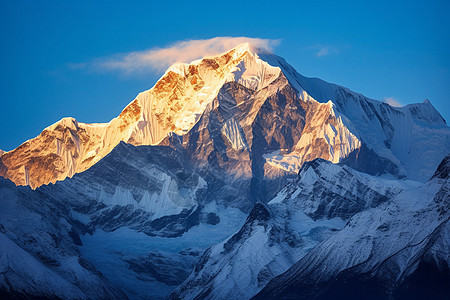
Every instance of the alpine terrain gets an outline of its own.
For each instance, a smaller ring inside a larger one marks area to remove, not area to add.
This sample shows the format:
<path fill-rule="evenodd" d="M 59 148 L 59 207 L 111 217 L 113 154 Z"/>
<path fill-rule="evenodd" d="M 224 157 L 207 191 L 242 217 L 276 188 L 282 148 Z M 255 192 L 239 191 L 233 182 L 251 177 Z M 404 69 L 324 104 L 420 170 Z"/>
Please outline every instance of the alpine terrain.
<path fill-rule="evenodd" d="M 317 79 L 302 76 L 281 57 L 245 43 L 221 54 L 171 66 L 151 89 L 140 93 L 119 115 L 108 123 L 88 124 L 67 117 L 44 129 L 40 135 L 7 152 L 0 151 L 0 294 L 3 298 L 134 299 L 272 299 L 406 299 L 428 297 L 448 300 L 450 275 L 449 178 L 450 128 L 430 101 L 398 107 L 365 97 L 346 88 Z"/>

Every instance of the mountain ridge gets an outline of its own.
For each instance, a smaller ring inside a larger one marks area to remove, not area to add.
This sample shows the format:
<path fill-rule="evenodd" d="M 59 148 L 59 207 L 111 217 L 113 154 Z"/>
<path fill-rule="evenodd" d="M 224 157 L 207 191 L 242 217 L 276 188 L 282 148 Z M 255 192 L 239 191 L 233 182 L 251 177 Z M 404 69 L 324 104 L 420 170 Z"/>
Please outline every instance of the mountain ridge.
<path fill-rule="evenodd" d="M 2 155 L 0 161 L 0 175 L 10 179 L 18 185 L 29 185 L 33 188 L 72 176 L 89 168 L 107 154 L 121 141 L 137 145 L 157 145 L 173 134 L 183 136 L 189 133 L 205 112 L 206 108 L 218 97 L 222 88 L 232 82 L 258 93 L 267 89 L 267 96 L 277 92 L 279 78 L 283 76 L 302 102 L 303 109 L 310 107 L 304 118 L 307 128 L 299 134 L 300 140 L 295 149 L 288 149 L 288 153 L 264 153 L 266 161 L 274 167 L 290 173 L 298 171 L 303 162 L 319 157 L 338 162 L 360 148 L 374 151 L 369 154 L 393 165 L 387 170 L 374 170 L 380 174 L 387 172 L 402 177 L 427 178 L 445 154 L 444 150 L 450 148 L 450 131 L 445 122 L 429 101 L 398 108 L 365 97 L 346 88 L 317 79 L 302 76 L 281 57 L 255 48 L 248 44 L 242 44 L 224 53 L 194 61 L 189 64 L 178 63 L 171 66 L 152 88 L 139 94 L 119 115 L 108 123 L 89 124 L 78 122 L 73 118 L 65 118 L 48 127 L 37 137 Z M 231 147 L 245 149 L 245 144 L 240 124 L 230 120 L 223 129 L 223 134 L 231 141 Z M 431 147 L 419 147 L 425 140 L 435 146 L 430 154 Z M 439 146 L 437 139 L 443 136 L 445 142 Z M 329 150 L 321 153 L 313 153 L 324 147 Z M 411 140 L 405 140 L 406 135 L 419 137 Z M 350 163 L 364 168 L 363 164 L 354 163 L 354 159 Z M 414 161 L 420 161 L 416 168 Z M 319 108 L 323 113 L 315 113 Z M 280 148 L 272 150 L 286 151 Z M 315 146 L 313 141 L 320 141 Z"/>

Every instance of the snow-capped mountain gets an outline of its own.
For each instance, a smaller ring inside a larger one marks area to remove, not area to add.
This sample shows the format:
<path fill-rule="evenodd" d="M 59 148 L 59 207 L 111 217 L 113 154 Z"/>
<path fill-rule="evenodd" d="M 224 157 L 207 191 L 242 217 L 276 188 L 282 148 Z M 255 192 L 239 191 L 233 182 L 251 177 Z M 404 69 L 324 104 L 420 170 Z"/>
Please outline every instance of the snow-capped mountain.
<path fill-rule="evenodd" d="M 272 280 L 254 299 L 349 299 L 421 299 L 426 298 L 447 299 L 450 293 L 449 283 L 450 277 L 450 222 L 450 188 L 449 183 L 450 155 L 444 159 L 431 179 L 419 187 L 400 193 L 391 200 L 371 209 L 361 212 L 350 219 L 345 228 L 328 239 L 315 248 L 286 272 Z"/>
<path fill-rule="evenodd" d="M 351 219 L 373 207 L 390 207 L 391 199 L 417 186 L 411 179 L 420 180 L 431 175 L 441 159 L 450 152 L 450 129 L 429 102 L 398 108 L 370 99 L 339 86 L 301 76 L 281 58 L 244 44 L 225 53 L 184 64 L 173 64 L 150 90 L 140 93 L 115 119 L 105 124 L 84 124 L 72 118 L 64 118 L 14 150 L 0 154 L 0 175 L 24 187 L 16 187 L 6 179 L 0 182 L 4 186 L 0 201 L 0 221 L 3 225 L 1 267 L 0 285 L 2 294 L 35 297 L 86 298 L 164 298 L 177 288 L 172 297 L 191 298 L 253 297 L 267 282 L 328 241 Z M 361 221 L 361 232 L 370 225 Z M 448 190 L 443 190 L 443 197 L 448 197 Z M 42 274 L 52 280 L 41 280 Z"/>
<path fill-rule="evenodd" d="M 368 208 L 377 206 L 414 184 L 413 182 L 399 182 L 395 180 L 380 179 L 354 170 L 346 166 L 335 165 L 321 158 L 304 164 L 296 179 L 287 185 L 267 204 L 257 203 L 250 213 L 245 223 L 239 231 L 225 241 L 208 249 L 202 256 L 187 280 L 170 296 L 175 299 L 249 299 L 262 289 L 269 280 L 285 271 L 319 243 L 342 228 L 351 216 Z"/>
<path fill-rule="evenodd" d="M 288 78 L 291 85 L 300 93 L 300 97 L 306 101 L 313 99 L 323 103 L 330 101 L 335 115 L 342 116 L 342 121 L 351 133 L 359 138 L 362 144 L 360 148 L 345 159 L 347 163 L 362 171 L 374 174 L 389 173 L 422 181 L 428 180 L 442 159 L 448 154 L 450 146 L 449 128 L 439 112 L 432 106 L 430 101 L 426 100 L 422 103 L 410 104 L 403 107 L 393 107 L 386 103 L 371 99 L 338 85 L 329 83 L 317 78 L 308 78 L 301 75 L 282 58 L 273 54 L 264 54 L 260 57 L 272 65 L 280 67 L 284 75 Z M 362 155 L 365 159 L 357 159 Z M 370 159 L 372 165 L 367 164 Z"/>
<path fill-rule="evenodd" d="M 176 64 L 170 67 L 153 88 L 138 95 L 117 117 L 107 124 L 87 124 L 79 122 L 72 118 L 65 118 L 48 127 L 37 137 L 6 153 L 1 157 L 0 174 L 20 185 L 29 185 L 33 188 L 72 176 L 89 168 L 107 154 L 121 141 L 137 145 L 158 145 L 169 136 L 183 136 L 183 143 L 191 144 L 208 130 L 214 144 L 222 143 L 228 152 L 247 154 L 250 159 L 246 166 L 240 166 L 245 176 L 256 177 L 255 182 L 259 182 L 262 172 L 266 173 L 268 180 L 278 182 L 279 173 L 298 171 L 303 162 L 319 157 L 335 162 L 345 160 L 362 171 L 370 170 L 373 174 L 388 173 L 422 179 L 429 177 L 450 146 L 449 130 L 442 118 L 429 102 L 396 108 L 384 103 L 366 98 L 345 88 L 316 79 L 307 78 L 300 75 L 280 57 L 257 50 L 245 43 L 225 53 L 195 61 L 189 64 Z M 363 165 L 358 158 L 362 155 L 378 161 L 378 168 Z M 197 149 L 202 160 L 210 152 L 206 149 Z M 213 120 L 219 128 L 203 128 Z M 248 170 L 257 166 L 259 170 Z M 191 135 L 186 142 L 186 134 Z"/>

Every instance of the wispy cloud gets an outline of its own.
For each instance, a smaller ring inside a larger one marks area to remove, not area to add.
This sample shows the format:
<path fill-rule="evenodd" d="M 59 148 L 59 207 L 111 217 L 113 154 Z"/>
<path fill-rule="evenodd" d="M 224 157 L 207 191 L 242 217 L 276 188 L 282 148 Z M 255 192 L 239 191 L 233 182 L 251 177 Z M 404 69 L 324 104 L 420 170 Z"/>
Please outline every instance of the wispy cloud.
<path fill-rule="evenodd" d="M 328 56 L 334 54 L 338 54 L 341 52 L 341 48 L 336 46 L 319 44 L 316 44 L 307 48 L 314 51 L 316 57 L 323 57 Z"/>
<path fill-rule="evenodd" d="M 131 52 L 118 54 L 93 60 L 94 61 L 75 64 L 70 64 L 69 67 L 73 69 L 89 69 L 97 71 L 117 71 L 126 74 L 152 72 L 165 70 L 168 66 L 178 62 L 188 62 L 206 56 L 210 56 L 224 52 L 240 44 L 248 43 L 255 47 L 266 51 L 271 52 L 274 47 L 279 44 L 279 40 L 264 39 L 244 37 L 216 37 L 211 39 L 179 41 L 165 48 L 154 48 L 142 51 Z"/>
<path fill-rule="evenodd" d="M 403 105 L 392 97 L 385 97 L 383 101 L 384 102 L 394 107 L 402 107 Z"/>

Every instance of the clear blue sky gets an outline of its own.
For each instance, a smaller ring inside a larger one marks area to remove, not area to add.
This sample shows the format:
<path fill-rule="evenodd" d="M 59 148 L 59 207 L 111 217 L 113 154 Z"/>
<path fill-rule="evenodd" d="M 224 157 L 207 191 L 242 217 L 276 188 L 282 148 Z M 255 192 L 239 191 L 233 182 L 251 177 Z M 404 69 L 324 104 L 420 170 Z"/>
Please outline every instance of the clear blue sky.
<path fill-rule="evenodd" d="M 450 122 L 450 1 L 371 1 L 364 4 L 360 1 L 305 1 L 211 1 L 202 3 L 198 1 L 125 1 L 38 1 L 0 0 L 1 75 L 0 80 L 0 149 L 11 150 L 26 140 L 39 134 L 45 127 L 66 116 L 72 116 L 82 122 L 106 122 L 116 116 L 141 91 L 151 88 L 161 74 L 157 71 L 135 75 L 123 75 L 116 72 L 99 72 L 70 66 L 125 52 L 137 51 L 166 46 L 182 40 L 211 38 L 217 36 L 243 36 L 282 40 L 274 52 L 283 57 L 302 74 L 340 84 L 369 97 L 381 100 L 390 97 L 403 104 L 423 101 L 427 97 L 446 119 Z"/>

